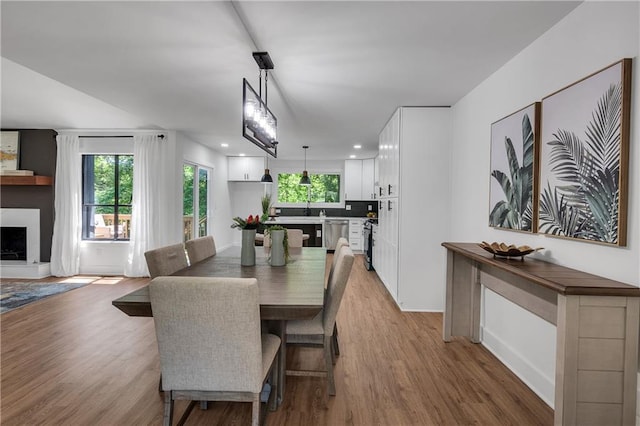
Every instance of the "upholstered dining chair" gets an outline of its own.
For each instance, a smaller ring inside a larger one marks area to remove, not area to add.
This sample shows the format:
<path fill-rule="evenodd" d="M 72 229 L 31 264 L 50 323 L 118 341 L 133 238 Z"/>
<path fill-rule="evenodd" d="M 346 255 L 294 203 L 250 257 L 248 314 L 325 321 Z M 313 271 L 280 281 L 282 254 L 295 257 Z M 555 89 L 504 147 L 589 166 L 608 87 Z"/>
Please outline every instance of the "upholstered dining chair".
<path fill-rule="evenodd" d="M 286 330 L 287 344 L 322 348 L 324 353 L 325 371 L 307 371 L 287 370 L 286 375 L 303 376 L 316 376 L 327 377 L 328 383 L 328 394 L 332 396 L 336 395 L 333 367 L 335 360 L 334 352 L 332 348 L 335 321 L 354 261 L 354 256 L 352 251 L 348 246 L 344 246 L 339 252 L 335 269 L 328 287 L 322 314 L 310 320 L 302 320 L 288 321 Z"/>
<path fill-rule="evenodd" d="M 299 229 L 287 229 L 288 246 L 291 248 L 303 247 L 303 231 Z M 264 247 L 271 247 L 271 243 L 270 234 L 266 234 L 268 235 L 264 235 L 263 243 Z"/>
<path fill-rule="evenodd" d="M 303 247 L 303 231 L 300 229 L 289 229 L 287 233 L 288 235 L 288 243 L 289 247 L 294 248 Z"/>
<path fill-rule="evenodd" d="M 327 281 L 325 284 L 325 289 L 328 289 L 329 283 L 331 282 L 334 271 L 337 263 L 339 251 L 344 247 L 349 246 L 349 243 L 347 239 L 341 236 L 337 241 L 333 256 L 332 264 L 329 272 Z M 338 337 L 338 331 L 337 320 L 334 325 L 333 342 L 333 347 L 335 355 L 338 356 L 340 355 L 340 351 Z"/>
<path fill-rule="evenodd" d="M 170 275 L 175 272 L 188 266 L 188 263 L 183 243 L 181 243 L 171 245 L 148 251 L 144 253 L 151 278 L 162 276 Z"/>
<path fill-rule="evenodd" d="M 164 394 L 164 426 L 171 426 L 173 419 L 174 400 L 192 400 L 178 424 L 182 424 L 198 401 L 231 401 L 252 403 L 252 425 L 256 426 L 260 423 L 261 411 L 261 393 L 267 379 L 271 376 L 271 389 L 268 402 L 273 406 L 277 392 L 276 363 L 281 341 L 277 335 L 261 333 L 258 283 L 255 278 L 177 277 L 157 277 L 150 282 L 149 291 L 157 338 Z"/>
<path fill-rule="evenodd" d="M 185 244 L 185 249 L 186 249 L 190 264 L 192 265 L 212 256 L 216 255 L 216 249 L 215 242 L 213 236 L 205 236 L 189 240 Z"/>

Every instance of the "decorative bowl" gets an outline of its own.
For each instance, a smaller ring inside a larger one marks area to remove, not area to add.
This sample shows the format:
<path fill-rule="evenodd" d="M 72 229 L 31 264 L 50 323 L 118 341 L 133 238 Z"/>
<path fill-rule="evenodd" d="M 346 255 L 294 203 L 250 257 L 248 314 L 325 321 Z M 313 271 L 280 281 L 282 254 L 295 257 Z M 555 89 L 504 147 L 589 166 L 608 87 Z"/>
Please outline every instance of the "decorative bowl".
<path fill-rule="evenodd" d="M 496 242 L 490 243 L 490 244 L 484 241 L 478 245 L 495 256 L 508 257 L 522 257 L 531 253 L 535 251 L 543 249 L 543 247 L 533 248 L 529 246 L 525 245 L 522 246 L 508 245 L 504 243 L 500 243 Z"/>

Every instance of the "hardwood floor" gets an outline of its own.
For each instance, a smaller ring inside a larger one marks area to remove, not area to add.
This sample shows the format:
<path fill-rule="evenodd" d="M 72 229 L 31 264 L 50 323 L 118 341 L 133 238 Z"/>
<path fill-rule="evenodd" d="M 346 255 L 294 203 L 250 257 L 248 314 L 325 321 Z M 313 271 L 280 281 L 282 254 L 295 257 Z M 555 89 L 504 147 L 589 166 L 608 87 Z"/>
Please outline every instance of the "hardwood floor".
<path fill-rule="evenodd" d="M 358 255 L 338 317 L 341 351 L 335 369 L 337 397 L 327 397 L 325 378 L 288 377 L 284 404 L 275 412 L 269 413 L 266 425 L 505 425 L 553 424 L 553 411 L 482 346 L 458 339 L 446 344 L 442 341 L 442 315 L 437 313 L 401 313 L 374 273 L 365 270 L 362 257 Z M 93 284 L 16 309 L 1 316 L 1 425 L 63 424 L 68 425 L 133 425 L 162 424 L 163 398 L 158 391 L 159 363 L 152 318 L 129 318 L 111 305 L 111 300 L 145 284 L 148 279 L 125 279 L 114 285 Z M 244 425 L 250 423 L 250 404 L 212 403 L 206 412 L 195 408 L 186 424 Z M 288 365 L 295 368 L 321 369 L 323 351 L 309 348 L 288 348 Z M 176 419 L 181 415 L 187 403 L 177 402 Z"/>

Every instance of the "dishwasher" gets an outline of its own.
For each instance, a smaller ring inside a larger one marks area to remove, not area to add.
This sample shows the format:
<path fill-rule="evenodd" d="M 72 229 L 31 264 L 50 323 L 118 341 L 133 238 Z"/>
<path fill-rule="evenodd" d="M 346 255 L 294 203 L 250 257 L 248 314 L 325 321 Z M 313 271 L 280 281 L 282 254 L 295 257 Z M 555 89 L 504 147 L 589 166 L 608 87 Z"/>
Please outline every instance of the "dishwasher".
<path fill-rule="evenodd" d="M 343 237 L 348 240 L 349 224 L 349 219 L 326 219 L 324 222 L 324 245 L 326 249 L 331 250 L 335 250 L 336 245 L 339 238 Z"/>

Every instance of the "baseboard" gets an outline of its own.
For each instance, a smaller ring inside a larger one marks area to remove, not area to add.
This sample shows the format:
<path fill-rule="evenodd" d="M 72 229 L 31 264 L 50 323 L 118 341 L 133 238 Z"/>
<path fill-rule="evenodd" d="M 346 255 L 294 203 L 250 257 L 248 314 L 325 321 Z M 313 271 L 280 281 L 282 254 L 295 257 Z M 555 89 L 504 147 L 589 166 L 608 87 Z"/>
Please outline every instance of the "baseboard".
<path fill-rule="evenodd" d="M 482 344 L 484 346 L 517 376 L 550 407 L 554 409 L 555 384 L 554 379 L 549 378 L 545 375 L 518 352 L 505 342 L 492 333 L 486 327 L 481 328 Z"/>
<path fill-rule="evenodd" d="M 50 263 L 46 262 L 33 263 L 29 263 L 21 261 L 2 261 L 0 264 L 0 277 L 5 278 L 28 279 L 38 279 L 45 278 L 51 275 Z"/>
<path fill-rule="evenodd" d="M 440 309 L 432 309 L 412 308 L 410 307 L 408 308 L 400 306 L 399 307 L 402 312 L 414 312 L 435 313 L 443 313 L 444 311 Z"/>
<path fill-rule="evenodd" d="M 89 275 L 112 276 L 124 276 L 124 265 L 92 265 L 88 268 L 80 268 L 79 274 L 84 275 Z"/>

